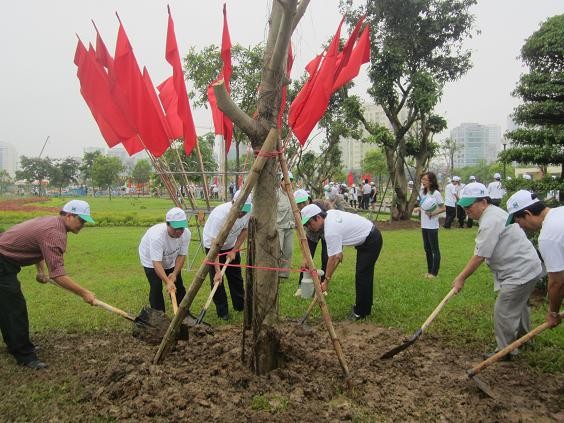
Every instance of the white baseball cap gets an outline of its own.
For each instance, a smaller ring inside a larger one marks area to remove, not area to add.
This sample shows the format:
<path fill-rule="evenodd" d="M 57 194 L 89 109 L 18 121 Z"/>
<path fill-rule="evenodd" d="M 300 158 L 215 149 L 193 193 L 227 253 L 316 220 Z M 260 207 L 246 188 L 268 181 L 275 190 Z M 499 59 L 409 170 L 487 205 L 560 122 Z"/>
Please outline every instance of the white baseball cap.
<path fill-rule="evenodd" d="M 451 181 L 460 182 L 461 178 L 458 176 L 453 176 L 452 179 L 453 180 Z"/>
<path fill-rule="evenodd" d="M 297 204 L 307 201 L 309 198 L 309 194 L 303 189 L 299 189 L 294 192 L 294 198 Z"/>
<path fill-rule="evenodd" d="M 472 174 L 469 178 L 469 180 L 474 181 L 476 180 L 476 177 L 473 175 Z"/>
<path fill-rule="evenodd" d="M 294 179 L 293 175 L 291 171 L 288 171 L 288 176 L 291 181 Z M 280 175 L 280 180 L 283 180 L 284 178 L 284 176 L 282 172 Z"/>
<path fill-rule="evenodd" d="M 523 173 L 523 178 L 526 180 L 532 180 L 532 179 L 531 175 L 530 175 L 526 173 L 524 175 Z"/>
<path fill-rule="evenodd" d="M 182 208 L 175 207 L 171 209 L 166 213 L 166 220 L 174 229 L 187 228 L 187 219 L 185 211 Z"/>
<path fill-rule="evenodd" d="M 90 208 L 89 204 L 85 201 L 81 200 L 72 200 L 63 205 L 62 211 L 68 213 L 78 215 L 82 219 L 87 222 L 95 224 L 95 222 L 90 215 Z"/>
<path fill-rule="evenodd" d="M 304 225 L 313 217 L 317 215 L 322 212 L 321 208 L 318 206 L 314 204 L 310 204 L 306 206 L 301 210 L 302 221 L 302 225 Z"/>
<path fill-rule="evenodd" d="M 481 183 L 477 182 L 473 182 L 466 185 L 462 190 L 460 200 L 456 203 L 462 207 L 468 207 L 472 205 L 477 199 L 488 197 L 488 191 L 486 187 Z"/>
<path fill-rule="evenodd" d="M 494 179 L 501 179 L 501 175 L 499 173 L 495 173 L 494 175 Z"/>
<path fill-rule="evenodd" d="M 252 207 L 252 191 L 248 196 L 245 202 L 241 208 L 241 211 L 247 213 L 251 211 Z M 233 202 L 237 200 L 237 199 L 240 195 L 241 190 L 237 190 L 233 197 Z"/>
<path fill-rule="evenodd" d="M 435 198 L 430 196 L 426 196 L 420 204 L 421 209 L 425 211 L 426 212 L 431 212 L 437 209 L 438 205 L 438 204 Z"/>
<path fill-rule="evenodd" d="M 535 203 L 539 202 L 539 198 L 533 198 L 532 192 L 525 190 L 519 190 L 510 197 L 507 201 L 507 210 L 509 214 L 508 219 L 507 217 L 506 225 L 513 223 L 514 217 L 514 213 L 518 212 Z"/>

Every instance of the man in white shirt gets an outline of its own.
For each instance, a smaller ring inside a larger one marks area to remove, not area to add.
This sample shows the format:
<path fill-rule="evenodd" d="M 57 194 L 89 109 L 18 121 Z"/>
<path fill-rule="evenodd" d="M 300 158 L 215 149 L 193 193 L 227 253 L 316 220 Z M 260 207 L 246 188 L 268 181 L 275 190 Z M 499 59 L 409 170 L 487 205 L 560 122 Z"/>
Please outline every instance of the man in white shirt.
<path fill-rule="evenodd" d="M 209 267 L 210 278 L 212 287 L 216 281 L 221 281 L 220 264 L 224 264 L 228 257 L 234 266 L 228 266 L 225 273 L 228 282 L 233 308 L 237 311 L 242 311 L 244 307 L 244 291 L 242 274 L 240 265 L 240 249 L 247 236 L 247 228 L 250 217 L 248 213 L 252 210 L 251 195 L 249 195 L 221 248 L 215 264 Z M 207 253 L 224 225 L 230 210 L 241 192 L 237 190 L 232 201 L 221 204 L 212 210 L 204 226 L 203 235 L 203 244 Z M 221 282 L 213 298 L 218 317 L 223 320 L 229 320 L 227 297 L 224 286 Z"/>
<path fill-rule="evenodd" d="M 382 247 L 382 237 L 379 230 L 367 219 L 358 215 L 338 210 L 332 210 L 322 211 L 320 207 L 314 204 L 310 204 L 301 209 L 302 224 L 314 232 L 323 232 L 327 246 L 328 259 L 324 282 L 322 282 L 322 290 L 327 290 L 333 275 L 338 265 L 343 259 L 343 246 L 355 246 L 357 253 L 355 282 L 356 292 L 356 302 L 348 319 L 357 320 L 370 315 L 373 302 L 373 290 L 374 268 Z"/>
<path fill-rule="evenodd" d="M 501 175 L 498 173 L 494 173 L 494 180 L 488 184 L 488 192 L 491 199 L 492 204 L 499 207 L 502 199 L 505 194 L 505 190 L 502 186 L 501 181 Z"/>
<path fill-rule="evenodd" d="M 507 202 L 509 216 L 506 224 L 516 223 L 525 230 L 536 231 L 540 229 L 538 240 L 539 249 L 544 261 L 548 275 L 548 286 L 549 308 L 547 315 L 547 321 L 552 328 L 561 323 L 558 315 L 564 295 L 564 207 L 548 208 L 531 192 L 522 189 L 511 196 Z"/>
<path fill-rule="evenodd" d="M 139 257 L 150 285 L 149 300 L 150 305 L 153 309 L 165 311 L 165 305 L 162 293 L 162 285 L 164 284 L 167 290 L 171 295 L 175 294 L 178 302 L 182 300 L 186 292 L 181 275 L 181 271 L 187 255 L 191 234 L 187 226 L 187 218 L 184 210 L 176 207 L 169 210 L 166 215 L 166 222 L 157 224 L 148 229 L 142 238 L 139 247 Z"/>
<path fill-rule="evenodd" d="M 495 351 L 499 351 L 530 330 L 530 313 L 527 301 L 537 282 L 542 276 L 543 272 L 540 260 L 534 247 L 517 225 L 505 226 L 508 216 L 505 211 L 492 205 L 485 186 L 476 182 L 465 186 L 458 204 L 463 207 L 470 218 L 479 220 L 479 227 L 474 254 L 460 273 L 453 281 L 453 287 L 457 293 L 462 289 L 467 278 L 471 276 L 484 261 L 492 271 L 494 278 L 494 289 L 498 294 L 494 309 L 494 328 L 497 347 Z M 511 354 L 518 354 L 516 350 Z M 507 359 L 512 358 L 508 354 Z"/>
<path fill-rule="evenodd" d="M 364 183 L 362 186 L 362 204 L 361 208 L 367 210 L 368 210 L 369 206 L 370 196 L 372 189 L 371 185 L 369 184 L 368 179 L 364 179 Z"/>
<path fill-rule="evenodd" d="M 446 209 L 446 216 L 444 224 L 444 228 L 450 229 L 452 224 L 456 217 L 456 203 L 458 199 L 458 189 L 460 178 L 457 176 L 453 176 L 452 181 L 447 184 L 445 188 L 445 197 L 444 201 Z"/>

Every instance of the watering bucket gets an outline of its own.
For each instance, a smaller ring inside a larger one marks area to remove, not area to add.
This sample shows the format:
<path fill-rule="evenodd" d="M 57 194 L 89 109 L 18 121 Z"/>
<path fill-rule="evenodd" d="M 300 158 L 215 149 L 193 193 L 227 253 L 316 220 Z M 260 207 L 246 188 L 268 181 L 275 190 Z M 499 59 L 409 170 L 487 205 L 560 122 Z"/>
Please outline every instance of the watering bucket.
<path fill-rule="evenodd" d="M 314 287 L 314 283 L 310 272 L 303 272 L 303 277 L 301 283 L 301 294 L 302 298 L 311 298 L 315 291 Z M 323 270 L 318 270 L 317 272 L 319 277 L 323 276 L 324 274 Z"/>

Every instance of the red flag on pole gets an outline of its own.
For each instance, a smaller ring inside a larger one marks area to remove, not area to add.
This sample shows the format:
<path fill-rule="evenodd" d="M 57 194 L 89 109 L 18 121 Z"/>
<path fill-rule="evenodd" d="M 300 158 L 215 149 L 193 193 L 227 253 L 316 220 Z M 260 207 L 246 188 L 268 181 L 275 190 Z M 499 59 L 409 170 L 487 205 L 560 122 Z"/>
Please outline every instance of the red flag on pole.
<path fill-rule="evenodd" d="M 321 53 L 306 65 L 306 69 L 310 75 L 308 79 L 292 103 L 289 110 L 288 119 L 288 123 L 290 127 L 293 127 L 296 121 L 300 115 L 303 108 L 308 98 L 316 78 L 318 70 L 322 57 Z"/>
<path fill-rule="evenodd" d="M 171 138 L 175 139 L 183 137 L 183 123 L 178 113 L 178 97 L 174 85 L 173 77 L 171 76 L 161 83 L 157 88 L 159 92 L 159 98 L 165 111 L 167 121 L 171 130 Z"/>
<path fill-rule="evenodd" d="M 360 70 L 361 65 L 370 61 L 370 51 L 369 28 L 368 25 L 363 31 L 356 46 L 352 52 L 348 63 L 341 69 L 333 86 L 333 91 L 337 90 L 357 76 Z"/>
<path fill-rule="evenodd" d="M 92 21 L 94 26 L 97 34 L 96 39 L 96 59 L 103 67 L 107 69 L 109 73 L 113 72 L 113 65 L 114 61 L 101 37 L 97 27 L 93 20 Z"/>
<path fill-rule="evenodd" d="M 130 43 L 124 28 L 120 21 L 114 57 L 114 79 L 116 84 L 126 96 L 129 109 L 133 117 L 136 128 L 141 141 L 147 150 L 157 157 L 161 156 L 169 146 L 168 135 L 162 123 L 164 119 L 158 115 L 163 113 L 162 109 L 155 107 L 142 76 Z"/>
<path fill-rule="evenodd" d="M 217 135 L 222 135 L 225 141 L 226 152 L 229 151 L 233 135 L 233 122 L 217 107 L 217 102 L 213 93 L 213 85 L 218 81 L 223 79 L 227 92 L 230 93 L 230 78 L 232 73 L 231 50 L 231 43 L 226 14 L 226 6 L 224 3 L 223 10 L 224 21 L 223 25 L 221 55 L 223 63 L 222 71 L 218 77 L 208 88 L 208 97 L 212 111 L 212 115 L 214 123 L 215 133 Z"/>
<path fill-rule="evenodd" d="M 168 6 L 168 22 L 166 48 L 166 59 L 173 69 L 173 83 L 177 98 L 177 114 L 182 121 L 185 154 L 189 155 L 197 142 L 197 137 L 184 79 L 174 28 L 174 23 Z"/>
<path fill-rule="evenodd" d="M 343 18 L 340 23 L 336 32 L 328 48 L 324 59 L 319 69 L 312 88 L 299 116 L 292 127 L 293 132 L 303 146 L 309 135 L 326 110 L 332 93 L 332 89 L 337 68 L 337 59 L 341 28 L 344 18 Z"/>

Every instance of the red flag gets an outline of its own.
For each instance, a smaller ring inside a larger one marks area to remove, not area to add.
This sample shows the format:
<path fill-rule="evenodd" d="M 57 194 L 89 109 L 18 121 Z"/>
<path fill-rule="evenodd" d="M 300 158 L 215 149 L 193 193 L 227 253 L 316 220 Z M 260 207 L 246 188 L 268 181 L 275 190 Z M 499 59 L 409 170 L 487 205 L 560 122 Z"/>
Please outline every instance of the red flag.
<path fill-rule="evenodd" d="M 353 186 L 352 185 L 354 182 L 354 177 L 352 171 L 349 171 L 347 178 L 347 182 L 349 186 Z"/>
<path fill-rule="evenodd" d="M 103 67 L 107 69 L 110 73 L 113 72 L 113 67 L 114 61 L 100 35 L 98 29 L 93 20 L 92 22 L 95 28 L 97 34 L 96 39 L 96 59 Z"/>
<path fill-rule="evenodd" d="M 336 32 L 329 46 L 325 57 L 319 69 L 310 93 L 292 129 L 294 133 L 302 145 L 304 145 L 309 135 L 319 120 L 326 111 L 331 95 L 337 67 L 337 57 L 340 40 L 340 32 L 344 17 L 340 23 Z"/>
<path fill-rule="evenodd" d="M 230 93 L 230 80 L 232 72 L 231 53 L 231 44 L 226 13 L 226 5 L 224 4 L 223 8 L 224 22 L 222 36 L 222 40 L 221 55 L 223 63 L 222 71 L 218 77 L 208 88 L 208 99 L 210 103 L 214 125 L 216 135 L 222 135 L 225 141 L 226 152 L 229 151 L 233 135 L 233 122 L 217 107 L 217 102 L 213 93 L 213 85 L 218 81 L 223 79 L 227 92 Z"/>
<path fill-rule="evenodd" d="M 362 64 L 369 62 L 370 58 L 370 51 L 369 28 L 368 25 L 363 31 L 356 46 L 353 51 L 347 64 L 341 69 L 333 86 L 333 91 L 337 90 L 358 75 Z"/>
<path fill-rule="evenodd" d="M 173 68 L 173 83 L 177 98 L 177 114 L 180 118 L 182 122 L 185 154 L 189 155 L 197 142 L 197 137 L 194 123 L 191 111 L 182 69 L 174 28 L 174 23 L 170 11 L 168 7 L 168 22 L 166 48 L 166 60 Z"/>
<path fill-rule="evenodd" d="M 171 130 L 171 138 L 175 139 L 183 137 L 183 123 L 178 114 L 178 97 L 175 90 L 174 85 L 173 77 L 171 76 L 161 83 L 157 88 L 159 91 L 159 98 L 165 111 L 167 121 Z"/>
<path fill-rule="evenodd" d="M 342 51 L 338 54 L 337 61 L 337 66 L 336 75 L 338 75 L 343 68 L 347 65 L 350 57 L 353 51 L 354 46 L 358 38 L 360 30 L 366 16 L 362 16 L 357 23 L 344 46 Z"/>
<path fill-rule="evenodd" d="M 282 89 L 280 106 L 279 111 L 277 123 L 277 126 L 280 130 L 282 123 L 282 121 L 286 105 L 287 89 L 287 84 Z M 291 42 L 289 43 L 288 50 L 287 62 L 286 77 L 289 79 L 294 59 L 292 52 Z"/>
<path fill-rule="evenodd" d="M 146 88 L 152 103 L 156 110 L 159 112 L 158 115 L 162 125 L 166 132 L 169 140 L 173 139 L 172 132 L 167 120 L 163 112 L 162 113 L 161 105 L 158 99 L 151 79 L 147 69 L 144 66 L 143 71 L 143 79 L 145 83 Z"/>
<path fill-rule="evenodd" d="M 306 69 L 310 75 L 310 76 L 292 103 L 289 110 L 288 123 L 290 127 L 293 127 L 296 121 L 300 115 L 303 108 L 308 98 L 316 78 L 319 65 L 323 56 L 320 54 L 313 59 L 306 67 Z"/>
<path fill-rule="evenodd" d="M 114 57 L 114 78 L 116 85 L 120 87 L 127 99 L 129 110 L 133 117 L 137 132 L 144 147 L 157 157 L 161 156 L 169 146 L 168 135 L 162 123 L 164 119 L 159 116 L 159 111 L 162 115 L 162 110 L 155 108 L 146 85 L 144 81 L 132 48 L 123 26 L 120 21 Z"/>

